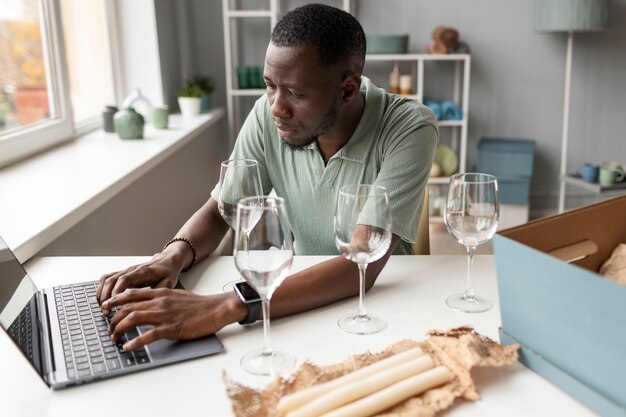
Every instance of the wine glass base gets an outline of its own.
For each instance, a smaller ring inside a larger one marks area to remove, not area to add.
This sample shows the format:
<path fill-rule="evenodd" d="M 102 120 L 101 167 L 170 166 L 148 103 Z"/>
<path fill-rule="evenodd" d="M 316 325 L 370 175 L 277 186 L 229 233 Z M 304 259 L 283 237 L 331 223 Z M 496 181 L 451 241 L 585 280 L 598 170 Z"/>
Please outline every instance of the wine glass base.
<path fill-rule="evenodd" d="M 292 370 L 296 363 L 296 357 L 288 352 L 274 350 L 270 353 L 265 353 L 262 348 L 251 351 L 243 356 L 240 362 L 241 365 L 244 370 L 252 374 L 265 376 L 282 374 Z"/>
<path fill-rule="evenodd" d="M 338 326 L 340 328 L 348 333 L 362 335 L 376 333 L 386 328 L 387 322 L 379 317 L 368 315 L 360 316 L 357 314 L 349 314 L 342 317 L 338 320 Z"/>
<path fill-rule="evenodd" d="M 451 308 L 458 311 L 468 313 L 478 313 L 488 311 L 493 307 L 493 303 L 489 299 L 474 295 L 456 294 L 446 298 L 446 304 Z"/>

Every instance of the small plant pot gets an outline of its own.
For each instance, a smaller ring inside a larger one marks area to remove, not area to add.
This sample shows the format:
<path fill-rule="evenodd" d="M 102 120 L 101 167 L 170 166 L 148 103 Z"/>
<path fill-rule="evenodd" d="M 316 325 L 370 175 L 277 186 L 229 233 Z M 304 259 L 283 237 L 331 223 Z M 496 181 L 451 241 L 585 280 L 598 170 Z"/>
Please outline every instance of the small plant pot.
<path fill-rule="evenodd" d="M 201 106 L 200 111 L 201 113 L 205 113 L 211 110 L 212 106 L 212 95 L 210 94 L 203 94 L 201 98 Z"/>
<path fill-rule="evenodd" d="M 201 101 L 200 97 L 179 97 L 178 102 L 179 106 L 182 116 L 186 118 L 191 117 L 195 117 L 200 113 Z"/>

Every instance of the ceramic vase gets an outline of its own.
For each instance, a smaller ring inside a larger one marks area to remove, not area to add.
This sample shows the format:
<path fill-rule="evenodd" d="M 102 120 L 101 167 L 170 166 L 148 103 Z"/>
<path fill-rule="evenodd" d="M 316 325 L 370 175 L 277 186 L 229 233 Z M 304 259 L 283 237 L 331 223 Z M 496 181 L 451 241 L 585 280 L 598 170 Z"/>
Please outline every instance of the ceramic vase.
<path fill-rule="evenodd" d="M 115 106 L 106 106 L 102 113 L 103 119 L 103 128 L 105 132 L 111 133 L 115 132 L 115 129 L 113 119 L 115 114 L 119 109 Z"/>
<path fill-rule="evenodd" d="M 143 136 L 145 120 L 143 116 L 137 112 L 131 106 L 117 112 L 114 117 L 114 122 L 115 130 L 121 139 L 142 139 Z"/>
<path fill-rule="evenodd" d="M 150 100 L 146 96 L 142 94 L 141 90 L 138 87 L 134 92 L 124 99 L 123 104 L 124 108 L 132 107 L 136 111 L 144 117 L 144 121 L 149 122 L 151 121 L 153 106 Z"/>

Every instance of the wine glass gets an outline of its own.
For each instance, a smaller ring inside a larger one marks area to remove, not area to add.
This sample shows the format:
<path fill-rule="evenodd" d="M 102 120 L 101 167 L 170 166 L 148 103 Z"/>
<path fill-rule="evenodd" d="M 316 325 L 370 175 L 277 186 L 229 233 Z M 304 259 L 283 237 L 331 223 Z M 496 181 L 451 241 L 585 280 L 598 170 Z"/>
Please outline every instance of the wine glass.
<path fill-rule="evenodd" d="M 497 179 L 492 175 L 481 173 L 459 173 L 450 178 L 445 208 L 444 220 L 448 231 L 467 249 L 468 259 L 466 286 L 464 293 L 453 295 L 447 298 L 446 302 L 449 307 L 456 310 L 469 313 L 483 312 L 491 309 L 493 305 L 491 301 L 475 294 L 472 288 L 470 278 L 475 250 L 477 246 L 486 242 L 492 238 L 496 231 L 499 218 L 499 203 Z"/>
<path fill-rule="evenodd" d="M 290 370 L 296 363 L 295 356 L 287 352 L 275 350 L 270 343 L 270 300 L 274 292 L 288 274 L 293 260 L 293 242 L 286 210 L 284 198 L 269 196 L 255 196 L 240 200 L 237 207 L 237 218 L 235 230 L 234 256 L 236 267 L 249 285 L 257 291 L 262 301 L 264 341 L 263 347 L 247 353 L 241 360 L 242 367 L 248 372 L 259 375 L 274 375 Z"/>
<path fill-rule="evenodd" d="M 234 229 L 235 225 L 237 210 L 237 203 L 243 198 L 262 194 L 262 189 L 260 175 L 257 161 L 252 159 L 231 159 L 221 163 L 220 170 L 220 176 L 218 190 L 218 207 L 222 217 L 230 227 Z M 223 287 L 223 291 L 228 292 L 233 290 L 233 286 L 236 280 L 226 283 Z"/>
<path fill-rule="evenodd" d="M 356 263 L 359 270 L 359 305 L 356 313 L 348 314 L 339 319 L 338 324 L 341 329 L 349 333 L 358 334 L 370 334 L 383 330 L 386 326 L 386 321 L 378 317 L 367 314 L 364 301 L 366 269 L 368 264 L 380 259 L 388 250 L 391 240 L 391 216 L 388 204 L 388 196 L 385 187 L 373 185 L 348 185 L 340 188 L 338 195 L 334 223 L 336 245 L 341 253 L 348 259 Z"/>

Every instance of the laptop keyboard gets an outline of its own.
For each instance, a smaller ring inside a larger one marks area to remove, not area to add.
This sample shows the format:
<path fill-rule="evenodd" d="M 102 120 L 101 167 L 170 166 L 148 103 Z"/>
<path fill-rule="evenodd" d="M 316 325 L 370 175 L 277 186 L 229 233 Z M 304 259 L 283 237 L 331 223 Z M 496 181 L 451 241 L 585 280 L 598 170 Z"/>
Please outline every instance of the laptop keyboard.
<path fill-rule="evenodd" d="M 111 320 L 103 315 L 96 299 L 97 282 L 91 282 L 78 284 L 54 287 L 55 302 L 59 316 L 64 355 L 69 379 L 75 379 L 139 365 L 150 362 L 149 356 L 145 349 L 138 349 L 131 352 L 122 351 L 122 344 L 138 335 L 136 328 L 126 334 L 116 343 L 112 342 L 107 329 Z"/>

